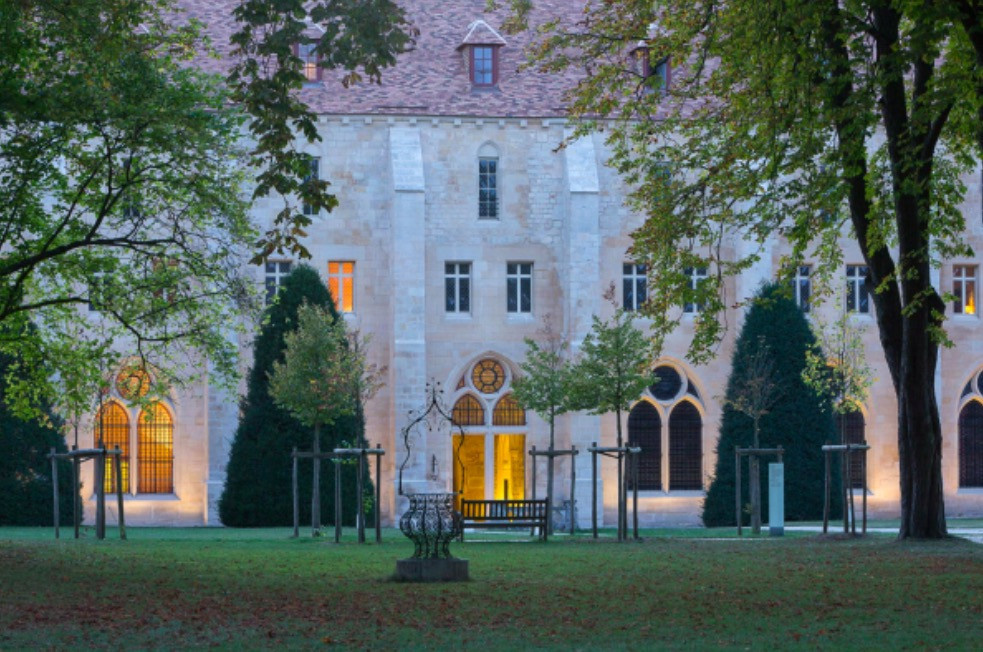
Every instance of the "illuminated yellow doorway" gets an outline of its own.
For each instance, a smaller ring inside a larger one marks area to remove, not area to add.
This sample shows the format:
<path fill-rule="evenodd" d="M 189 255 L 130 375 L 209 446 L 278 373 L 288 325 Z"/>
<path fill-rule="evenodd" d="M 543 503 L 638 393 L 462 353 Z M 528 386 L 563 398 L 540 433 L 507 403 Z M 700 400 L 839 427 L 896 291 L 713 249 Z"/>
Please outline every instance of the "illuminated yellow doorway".
<path fill-rule="evenodd" d="M 524 499 L 525 459 L 525 434 L 495 434 L 495 462 L 494 495 L 495 500 L 510 499 Z"/>
<path fill-rule="evenodd" d="M 460 499 L 477 500 L 485 500 L 485 435 L 463 435 L 463 446 L 462 435 L 454 435 L 453 442 L 454 461 L 453 466 L 453 488 L 457 495 L 457 508 L 460 508 Z"/>

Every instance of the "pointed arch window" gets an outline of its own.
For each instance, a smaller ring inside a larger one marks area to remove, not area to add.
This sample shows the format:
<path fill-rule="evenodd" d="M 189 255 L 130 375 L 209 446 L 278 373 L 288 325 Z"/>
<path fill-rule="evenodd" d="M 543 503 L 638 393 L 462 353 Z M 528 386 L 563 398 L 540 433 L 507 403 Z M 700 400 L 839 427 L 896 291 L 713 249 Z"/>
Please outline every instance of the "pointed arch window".
<path fill-rule="evenodd" d="M 688 401 L 681 401 L 673 410 L 669 419 L 669 490 L 703 490 L 702 473 L 702 419 L 697 408 Z"/>
<path fill-rule="evenodd" d="M 478 399 L 468 393 L 458 399 L 453 408 L 452 415 L 455 424 L 459 426 L 484 425 L 485 421 L 484 409 Z"/>
<path fill-rule="evenodd" d="M 130 424 L 127 412 L 120 404 L 114 401 L 110 401 L 103 405 L 99 412 L 97 420 L 96 445 L 101 443 L 103 447 L 111 450 L 118 447 L 121 451 L 121 487 L 116 487 L 115 474 L 113 468 L 113 461 L 111 457 L 107 457 L 104 475 L 104 490 L 108 493 L 116 493 L 120 488 L 124 493 L 130 490 L 129 481 L 130 461 Z"/>
<path fill-rule="evenodd" d="M 643 400 L 634 406 L 628 416 L 628 446 L 633 447 L 638 447 L 642 449 L 638 459 L 638 490 L 662 490 L 661 474 L 662 458 L 662 423 L 658 410 L 650 403 Z"/>
<path fill-rule="evenodd" d="M 138 420 L 137 428 L 138 474 L 138 492 L 143 493 L 173 493 L 173 420 L 169 411 L 158 401 L 141 410 Z"/>
<path fill-rule="evenodd" d="M 520 406 L 511 393 L 501 397 L 495 406 L 493 413 L 493 425 L 504 426 L 519 426 L 526 425 L 526 414 L 524 409 Z"/>
<path fill-rule="evenodd" d="M 971 400 L 961 409 L 958 420 L 959 456 L 959 487 L 983 487 L 983 404 L 976 400 Z"/>

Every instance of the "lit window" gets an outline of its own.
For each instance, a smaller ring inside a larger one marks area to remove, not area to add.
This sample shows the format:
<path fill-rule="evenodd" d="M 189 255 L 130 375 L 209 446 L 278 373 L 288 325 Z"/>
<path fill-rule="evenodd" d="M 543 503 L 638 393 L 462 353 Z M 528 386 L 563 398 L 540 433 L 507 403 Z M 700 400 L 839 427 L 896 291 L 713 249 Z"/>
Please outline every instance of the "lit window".
<path fill-rule="evenodd" d="M 328 266 L 328 278 L 329 290 L 335 302 L 336 308 L 340 313 L 352 313 L 354 309 L 354 271 L 355 263 L 350 261 L 329 261 Z"/>
<path fill-rule="evenodd" d="M 305 44 L 297 44 L 295 47 L 295 54 L 302 60 L 302 74 L 307 82 L 315 82 L 322 79 L 322 69 L 319 65 L 320 57 L 315 51 L 316 43 L 307 43 Z"/>
<path fill-rule="evenodd" d="M 477 86 L 493 86 L 497 81 L 497 49 L 493 46 L 476 46 L 471 47 L 471 79 L 473 84 Z"/>
<path fill-rule="evenodd" d="M 292 265 L 291 261 L 267 261 L 265 265 L 265 280 L 266 302 L 267 306 L 271 304 L 284 281 L 291 271 Z"/>
<path fill-rule="evenodd" d="M 119 448 L 121 452 L 121 488 L 124 493 L 129 492 L 130 445 L 130 424 L 127 412 L 120 404 L 114 401 L 109 401 L 103 405 L 98 414 L 95 437 L 95 443 L 97 447 L 104 448 L 111 450 Z M 109 493 L 117 493 L 114 465 L 112 457 L 107 457 L 105 462 L 104 485 L 104 490 Z"/>
<path fill-rule="evenodd" d="M 137 425 L 138 445 L 137 463 L 138 469 L 138 492 L 143 493 L 173 493 L 173 421 L 169 411 L 160 402 L 155 402 L 140 412 Z"/>
<path fill-rule="evenodd" d="M 623 263 L 623 308 L 628 311 L 635 311 L 641 308 L 646 299 L 647 293 L 647 266 L 643 264 L 627 263 Z"/>
<path fill-rule="evenodd" d="M 707 278 L 707 268 L 684 268 L 684 274 L 689 278 L 689 290 L 696 291 L 699 287 L 701 282 Z M 704 307 L 702 303 L 686 302 L 684 305 L 684 313 L 697 313 L 703 310 Z"/>
<path fill-rule="evenodd" d="M 311 156 L 308 160 L 309 166 L 309 173 L 303 178 L 303 183 L 319 179 L 320 175 L 319 169 L 320 165 L 320 158 Z M 309 216 L 317 215 L 318 211 L 313 205 L 304 202 L 302 209 L 304 215 Z"/>
<path fill-rule="evenodd" d="M 507 312 L 515 314 L 527 314 L 531 312 L 532 263 L 507 263 Z"/>
<path fill-rule="evenodd" d="M 497 173 L 498 158 L 482 157 L 479 160 L 479 218 L 488 219 L 498 219 Z"/>
<path fill-rule="evenodd" d="M 471 264 L 467 262 L 445 263 L 445 312 L 450 313 L 465 314 L 470 312 L 471 276 Z"/>
<path fill-rule="evenodd" d="M 493 425 L 500 426 L 519 426 L 526 425 L 526 416 L 525 411 L 518 403 L 511 393 L 501 397 L 495 406 L 493 412 Z"/>
<path fill-rule="evenodd" d="M 869 313 L 869 295 L 865 284 L 865 280 L 867 273 L 867 267 L 862 265 L 847 265 L 846 272 L 847 287 L 846 308 L 848 312 Z"/>
<path fill-rule="evenodd" d="M 459 399 L 454 405 L 452 413 L 452 420 L 454 424 L 458 426 L 481 425 L 485 424 L 485 418 L 484 409 L 477 398 L 467 393 Z"/>
<path fill-rule="evenodd" d="M 957 265 L 953 267 L 953 287 L 952 292 L 955 296 L 955 300 L 953 306 L 953 312 L 957 314 L 976 315 L 976 300 L 975 296 L 976 276 L 976 266 L 966 265 Z"/>
<path fill-rule="evenodd" d="M 811 285 L 810 274 L 811 276 L 811 266 L 807 265 L 797 267 L 796 274 L 793 280 L 793 289 L 794 299 L 796 303 L 803 312 L 809 312 L 810 307 Z"/>

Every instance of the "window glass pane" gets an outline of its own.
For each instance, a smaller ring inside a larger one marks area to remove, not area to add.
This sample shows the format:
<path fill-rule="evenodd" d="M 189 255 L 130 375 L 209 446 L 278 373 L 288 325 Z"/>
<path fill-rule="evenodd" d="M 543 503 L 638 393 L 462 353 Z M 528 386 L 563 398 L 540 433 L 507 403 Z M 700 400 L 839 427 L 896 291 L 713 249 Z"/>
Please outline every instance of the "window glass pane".
<path fill-rule="evenodd" d="M 459 293 L 459 312 L 466 312 L 470 311 L 470 281 L 468 277 L 465 276 L 460 278 Z"/>
<path fill-rule="evenodd" d="M 531 277 L 527 276 L 522 278 L 520 283 L 521 289 L 521 295 L 520 308 L 521 312 L 526 313 L 531 312 Z"/>
<path fill-rule="evenodd" d="M 513 313 L 518 311 L 518 279 L 514 277 L 507 278 L 507 311 Z"/>
<path fill-rule="evenodd" d="M 456 294 L 455 289 L 456 284 L 453 278 L 449 277 L 445 279 L 445 310 L 448 312 L 456 312 L 457 308 Z"/>

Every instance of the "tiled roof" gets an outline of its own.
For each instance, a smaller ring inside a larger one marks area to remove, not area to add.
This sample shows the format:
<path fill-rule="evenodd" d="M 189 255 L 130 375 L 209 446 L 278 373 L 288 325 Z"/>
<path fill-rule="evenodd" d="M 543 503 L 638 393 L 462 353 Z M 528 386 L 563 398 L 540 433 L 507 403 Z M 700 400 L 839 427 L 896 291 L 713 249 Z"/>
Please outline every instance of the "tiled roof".
<path fill-rule="evenodd" d="M 573 72 L 546 74 L 518 68 L 525 60 L 524 50 L 534 36 L 533 31 L 509 36 L 499 55 L 499 82 L 495 88 L 473 89 L 466 68 L 466 48 L 458 49 L 469 35 L 486 43 L 498 44 L 496 31 L 506 16 L 506 11 L 485 12 L 486 0 L 399 0 L 409 20 L 420 32 L 413 50 L 400 56 L 396 67 L 386 70 L 381 84 L 362 83 L 346 89 L 341 85 L 340 76 L 325 70 L 324 82 L 305 87 L 301 96 L 316 112 L 326 114 L 351 114 L 504 117 L 561 117 L 565 115 L 563 93 L 575 84 L 577 77 Z M 231 47 L 228 41 L 236 26 L 231 14 L 238 0 L 177 0 L 187 13 L 205 23 L 213 46 L 221 57 L 202 61 L 201 67 L 219 72 L 229 68 Z M 583 6 L 576 0 L 536 0 L 531 20 L 533 24 L 560 17 L 573 21 L 580 15 Z M 486 21 L 486 28 L 471 29 L 477 20 Z"/>

